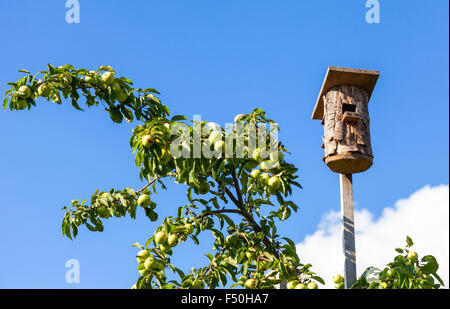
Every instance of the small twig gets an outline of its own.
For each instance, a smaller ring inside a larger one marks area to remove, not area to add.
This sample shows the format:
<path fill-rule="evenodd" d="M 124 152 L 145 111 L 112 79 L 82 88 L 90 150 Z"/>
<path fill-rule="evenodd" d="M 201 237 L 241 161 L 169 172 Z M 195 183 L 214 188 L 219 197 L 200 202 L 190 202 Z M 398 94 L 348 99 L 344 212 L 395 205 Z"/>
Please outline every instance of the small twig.
<path fill-rule="evenodd" d="M 155 181 L 159 179 L 160 178 L 159 176 L 153 179 L 154 180 L 149 181 L 149 183 L 142 188 L 136 191 L 136 193 L 140 193 L 142 191 L 146 189 L 155 182 Z"/>
<path fill-rule="evenodd" d="M 197 278 L 201 278 L 205 276 L 211 269 L 215 259 L 218 258 L 219 258 L 224 254 L 225 250 L 226 249 L 222 248 L 220 253 L 219 254 L 219 255 L 214 258 L 213 259 L 209 265 L 207 269 L 205 269 L 205 271 Z"/>
<path fill-rule="evenodd" d="M 240 210 L 232 209 L 220 209 L 222 210 L 218 210 L 206 212 L 201 214 L 197 216 L 195 216 L 199 219 L 201 219 L 206 216 L 218 214 L 223 213 L 233 213 L 242 214 Z"/>

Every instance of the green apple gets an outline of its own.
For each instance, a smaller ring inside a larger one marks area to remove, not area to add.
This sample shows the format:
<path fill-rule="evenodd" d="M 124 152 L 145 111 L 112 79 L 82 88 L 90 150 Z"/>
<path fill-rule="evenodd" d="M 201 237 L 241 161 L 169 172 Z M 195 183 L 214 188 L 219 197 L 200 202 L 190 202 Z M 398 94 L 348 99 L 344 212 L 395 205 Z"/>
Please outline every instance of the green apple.
<path fill-rule="evenodd" d="M 165 266 L 162 261 L 155 261 L 152 266 L 152 270 L 157 271 L 163 270 L 165 267 Z"/>
<path fill-rule="evenodd" d="M 90 82 L 94 80 L 94 77 L 92 77 L 88 75 L 85 76 L 85 81 L 88 82 Z M 89 71 L 89 73 L 93 74 L 91 75 L 95 75 L 98 73 L 95 71 Z"/>
<path fill-rule="evenodd" d="M 167 244 L 161 244 L 159 248 L 160 248 L 160 250 L 167 254 L 172 254 L 172 251 L 171 247 Z"/>
<path fill-rule="evenodd" d="M 151 201 L 150 196 L 146 194 L 141 194 L 143 195 L 139 196 L 138 201 L 137 200 L 138 205 L 145 208 L 146 207 L 150 205 Z"/>
<path fill-rule="evenodd" d="M 418 255 L 417 252 L 413 251 L 410 251 L 407 256 L 407 258 L 411 263 L 415 263 L 418 259 Z"/>
<path fill-rule="evenodd" d="M 18 91 L 23 93 L 23 94 L 19 96 L 23 98 L 25 99 L 31 96 L 31 88 L 28 86 L 24 85 L 19 87 Z"/>
<path fill-rule="evenodd" d="M 250 171 L 258 166 L 259 163 L 258 162 L 254 160 L 251 160 L 245 163 L 244 168 L 246 171 Z"/>
<path fill-rule="evenodd" d="M 206 182 L 201 182 L 203 183 L 200 183 L 198 191 L 200 195 L 201 194 L 204 195 L 204 194 L 208 193 L 210 189 L 210 185 Z"/>
<path fill-rule="evenodd" d="M 337 274 L 333 276 L 333 282 L 337 284 L 343 281 L 344 278 L 339 274 Z"/>
<path fill-rule="evenodd" d="M 269 174 L 267 173 L 262 173 L 259 178 L 259 181 L 261 185 L 267 185 L 270 178 Z"/>
<path fill-rule="evenodd" d="M 387 272 L 388 277 L 392 279 L 396 276 L 396 273 L 394 269 L 390 268 L 389 268 Z"/>
<path fill-rule="evenodd" d="M 253 179 L 257 179 L 261 174 L 261 171 L 256 169 L 252 171 L 250 175 Z"/>
<path fill-rule="evenodd" d="M 169 162 L 172 158 L 172 156 L 170 154 L 169 150 L 163 149 L 162 148 L 161 163 L 165 164 Z"/>
<path fill-rule="evenodd" d="M 188 223 L 184 225 L 184 229 L 186 234 L 188 234 L 188 235 L 193 233 L 194 231 L 194 226 L 192 224 Z"/>
<path fill-rule="evenodd" d="M 291 280 L 293 281 L 288 281 L 287 284 L 287 289 L 295 289 L 298 284 L 299 284 L 299 282 L 295 280 Z"/>
<path fill-rule="evenodd" d="M 260 162 L 267 158 L 267 151 L 264 149 L 255 149 L 252 154 L 252 158 L 257 161 Z"/>
<path fill-rule="evenodd" d="M 127 92 L 124 90 L 120 89 L 117 93 L 117 97 L 116 95 L 117 100 L 121 103 L 125 102 L 127 100 L 128 96 Z"/>
<path fill-rule="evenodd" d="M 107 85 L 110 85 L 114 83 L 115 79 L 115 73 L 113 72 L 106 72 L 102 74 L 102 78 L 103 82 Z"/>
<path fill-rule="evenodd" d="M 49 96 L 51 91 L 51 87 L 47 84 L 43 84 L 38 87 L 38 92 L 39 96 L 43 97 L 47 97 Z"/>
<path fill-rule="evenodd" d="M 245 283 L 244 287 L 248 289 L 255 289 L 257 287 L 258 283 L 259 282 L 255 279 L 249 279 L 245 281 Z"/>
<path fill-rule="evenodd" d="M 153 139 L 151 135 L 145 135 L 144 137 L 143 135 L 141 142 L 143 146 L 149 148 L 151 144 Z"/>
<path fill-rule="evenodd" d="M 225 244 L 229 246 L 234 247 L 238 246 L 240 242 L 239 236 L 234 234 L 232 235 L 230 235 L 225 238 Z"/>
<path fill-rule="evenodd" d="M 259 163 L 260 168 L 265 171 L 270 171 L 270 170 L 279 166 L 279 163 L 275 161 L 268 160 L 264 160 Z"/>
<path fill-rule="evenodd" d="M 18 110 L 22 110 L 26 108 L 28 105 L 27 101 L 25 100 L 27 99 L 17 99 L 17 108 Z"/>
<path fill-rule="evenodd" d="M 310 289 L 318 289 L 318 287 L 316 283 L 315 282 L 311 282 L 307 284 L 307 288 Z"/>
<path fill-rule="evenodd" d="M 144 264 L 140 264 L 138 267 L 138 271 L 141 275 L 142 276 L 147 276 L 145 275 L 149 274 L 150 271 L 146 269 Z"/>
<path fill-rule="evenodd" d="M 117 92 L 118 92 L 123 89 L 121 87 L 120 85 L 116 80 L 112 85 L 112 88 Z"/>
<path fill-rule="evenodd" d="M 300 283 L 296 285 L 295 288 L 296 289 L 307 289 L 307 286 L 305 284 L 301 283 Z"/>
<path fill-rule="evenodd" d="M 179 240 L 179 237 L 175 234 L 169 234 L 167 243 L 170 247 L 174 247 L 178 244 Z"/>
<path fill-rule="evenodd" d="M 203 281 L 199 279 L 195 279 L 192 283 L 192 289 L 204 289 L 205 285 Z"/>
<path fill-rule="evenodd" d="M 149 250 L 142 250 L 140 251 L 139 251 L 136 257 L 138 262 L 139 264 L 140 262 L 140 264 L 145 262 L 145 261 L 149 255 Z"/>
<path fill-rule="evenodd" d="M 214 150 L 219 153 L 223 153 L 223 152 L 225 148 L 225 142 L 221 140 L 214 142 Z"/>
<path fill-rule="evenodd" d="M 284 157 L 283 153 L 280 151 L 272 151 L 271 153 L 270 151 L 269 159 L 274 162 L 279 162 L 283 161 Z"/>
<path fill-rule="evenodd" d="M 276 176 L 272 176 L 268 181 L 268 185 L 270 189 L 274 190 L 278 190 L 281 186 L 281 180 Z"/>
<path fill-rule="evenodd" d="M 150 256 L 145 260 L 144 265 L 145 269 L 148 270 L 152 270 L 153 266 L 155 262 L 155 258 L 152 256 Z"/>
<path fill-rule="evenodd" d="M 165 244 L 167 241 L 168 237 L 166 233 L 162 231 L 155 233 L 155 243 L 158 244 Z"/>
<path fill-rule="evenodd" d="M 219 131 L 213 131 L 208 138 L 208 142 L 209 141 L 211 145 L 216 143 L 218 141 L 222 139 L 222 133 Z"/>
<path fill-rule="evenodd" d="M 234 122 L 236 123 L 240 121 L 245 115 L 243 114 L 239 114 L 234 117 Z"/>
<path fill-rule="evenodd" d="M 253 248 L 249 248 L 246 252 L 245 254 L 248 260 L 254 260 L 256 256 L 256 250 Z"/>

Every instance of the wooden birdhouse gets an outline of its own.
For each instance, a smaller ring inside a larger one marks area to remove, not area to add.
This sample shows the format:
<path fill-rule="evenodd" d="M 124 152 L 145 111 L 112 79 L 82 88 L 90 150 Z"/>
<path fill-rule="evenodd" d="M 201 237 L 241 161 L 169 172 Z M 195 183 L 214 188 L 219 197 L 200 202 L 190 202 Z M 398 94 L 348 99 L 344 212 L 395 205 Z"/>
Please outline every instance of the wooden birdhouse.
<path fill-rule="evenodd" d="M 365 70 L 334 67 L 329 67 L 320 92 L 313 112 L 312 119 L 320 119 L 324 128 L 323 144 L 324 152 L 323 160 L 332 171 L 341 174 L 351 174 L 363 172 L 370 168 L 373 162 L 373 156 L 370 135 L 370 122 L 368 104 L 379 75 L 378 71 Z"/>

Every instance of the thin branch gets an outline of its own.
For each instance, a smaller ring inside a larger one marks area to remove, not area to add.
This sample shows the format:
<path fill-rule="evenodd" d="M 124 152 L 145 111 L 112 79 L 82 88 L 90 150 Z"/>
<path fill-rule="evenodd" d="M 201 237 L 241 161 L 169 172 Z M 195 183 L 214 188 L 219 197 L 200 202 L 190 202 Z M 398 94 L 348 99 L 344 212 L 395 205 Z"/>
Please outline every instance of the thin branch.
<path fill-rule="evenodd" d="M 153 180 L 149 181 L 149 183 L 142 188 L 136 191 L 136 193 L 138 193 L 146 189 L 155 182 L 155 181 L 159 179 L 159 177 L 154 178 Z"/>
<path fill-rule="evenodd" d="M 235 187 L 237 196 L 240 204 L 242 208 L 244 205 L 242 195 L 239 185 L 239 181 L 236 174 L 234 170 L 231 171 L 234 182 Z"/>
<path fill-rule="evenodd" d="M 225 187 L 225 191 L 226 193 L 233 202 L 235 205 L 239 207 L 239 203 L 240 204 L 238 200 L 237 200 L 229 189 Z"/>
<path fill-rule="evenodd" d="M 200 219 L 206 216 L 218 214 L 223 213 L 231 213 L 242 214 L 240 210 L 232 209 L 220 209 L 222 210 L 218 210 L 206 212 L 201 214 L 195 217 Z"/>
<path fill-rule="evenodd" d="M 227 187 L 224 187 L 226 193 L 233 202 L 236 205 L 240 212 L 239 212 L 247 221 L 252 229 L 257 233 L 262 232 L 262 229 L 257 223 L 251 214 L 245 208 L 244 204 L 239 201 L 231 192 Z M 270 247 L 274 245 L 272 241 L 266 236 L 268 235 L 264 235 L 263 242 L 266 246 Z M 234 171 L 232 171 L 233 178 L 236 186 L 237 180 L 237 179 L 236 175 Z M 275 248 L 274 248 L 272 252 L 279 259 L 279 255 Z M 220 180 L 215 180 L 217 181 L 220 186 L 221 184 Z M 241 194 L 240 190 L 237 190 L 238 194 Z M 237 189 L 239 188 L 238 186 Z M 242 195 L 241 198 L 242 200 Z"/>

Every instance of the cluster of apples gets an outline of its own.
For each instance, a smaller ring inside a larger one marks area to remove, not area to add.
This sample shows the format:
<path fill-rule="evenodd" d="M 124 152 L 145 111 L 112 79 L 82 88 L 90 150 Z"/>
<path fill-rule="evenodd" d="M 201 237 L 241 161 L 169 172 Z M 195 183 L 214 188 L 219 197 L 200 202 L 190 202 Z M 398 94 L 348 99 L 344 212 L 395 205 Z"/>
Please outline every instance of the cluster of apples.
<path fill-rule="evenodd" d="M 122 103 L 126 101 L 128 97 L 127 91 L 121 87 L 120 83 L 115 80 L 115 73 L 110 71 L 106 71 L 108 72 L 104 72 L 101 76 L 101 79 L 104 85 L 112 87 L 116 93 L 116 97 L 119 102 Z M 99 78 L 99 74 L 95 71 L 89 71 L 90 75 L 86 75 L 85 77 L 85 81 L 88 82 L 92 82 Z"/>
<path fill-rule="evenodd" d="M 172 248 L 178 245 L 179 242 L 185 240 L 187 235 L 191 235 L 194 231 L 194 227 L 191 223 L 187 223 L 181 227 L 177 227 L 177 232 L 171 233 L 167 233 L 163 231 L 158 231 L 154 236 L 155 244 L 160 247 L 158 248 L 162 251 L 167 254 L 172 254 Z"/>
<path fill-rule="evenodd" d="M 30 98 L 34 99 L 34 94 L 31 88 L 27 85 L 23 85 L 18 88 L 16 94 L 18 98 L 17 101 L 17 107 L 20 111 L 24 109 L 28 106 L 27 99 Z M 39 96 L 46 97 L 50 95 L 51 90 L 51 86 L 45 83 L 43 83 L 38 87 L 37 91 Z"/>
<path fill-rule="evenodd" d="M 298 277 L 298 278 L 291 280 L 290 279 L 287 283 L 287 289 L 318 289 L 318 284 L 312 281 L 311 281 L 307 283 L 302 283 L 301 281 L 301 277 Z"/>
<path fill-rule="evenodd" d="M 155 138 L 151 135 L 150 134 L 146 134 L 141 138 L 141 142 L 144 147 L 146 148 L 150 148 L 153 143 L 159 143 L 160 141 L 159 139 Z M 172 157 L 169 150 L 165 148 L 161 149 L 160 163 L 165 164 L 172 160 Z M 168 129 L 169 125 L 170 124 L 166 123 L 165 125 Z"/>
<path fill-rule="evenodd" d="M 139 251 L 136 257 L 139 264 L 138 268 L 138 272 L 142 275 L 140 276 L 145 276 L 151 273 L 160 272 L 158 271 L 164 270 L 165 266 L 165 265 L 164 261 L 156 259 L 153 255 L 151 255 L 149 250 L 145 249 L 144 249 L 140 251 Z"/>
<path fill-rule="evenodd" d="M 223 138 L 223 136 L 222 132 L 218 130 L 213 130 L 215 131 L 212 131 L 208 138 L 210 145 L 213 145 L 214 151 L 221 154 L 224 152 L 225 148 L 225 143 L 222 138 Z"/>
<path fill-rule="evenodd" d="M 258 169 L 254 169 L 250 174 L 251 178 L 259 185 L 267 188 L 268 190 L 271 194 L 275 194 L 281 187 L 281 181 L 279 177 L 275 175 L 270 176 L 268 172 L 262 172 Z"/>

